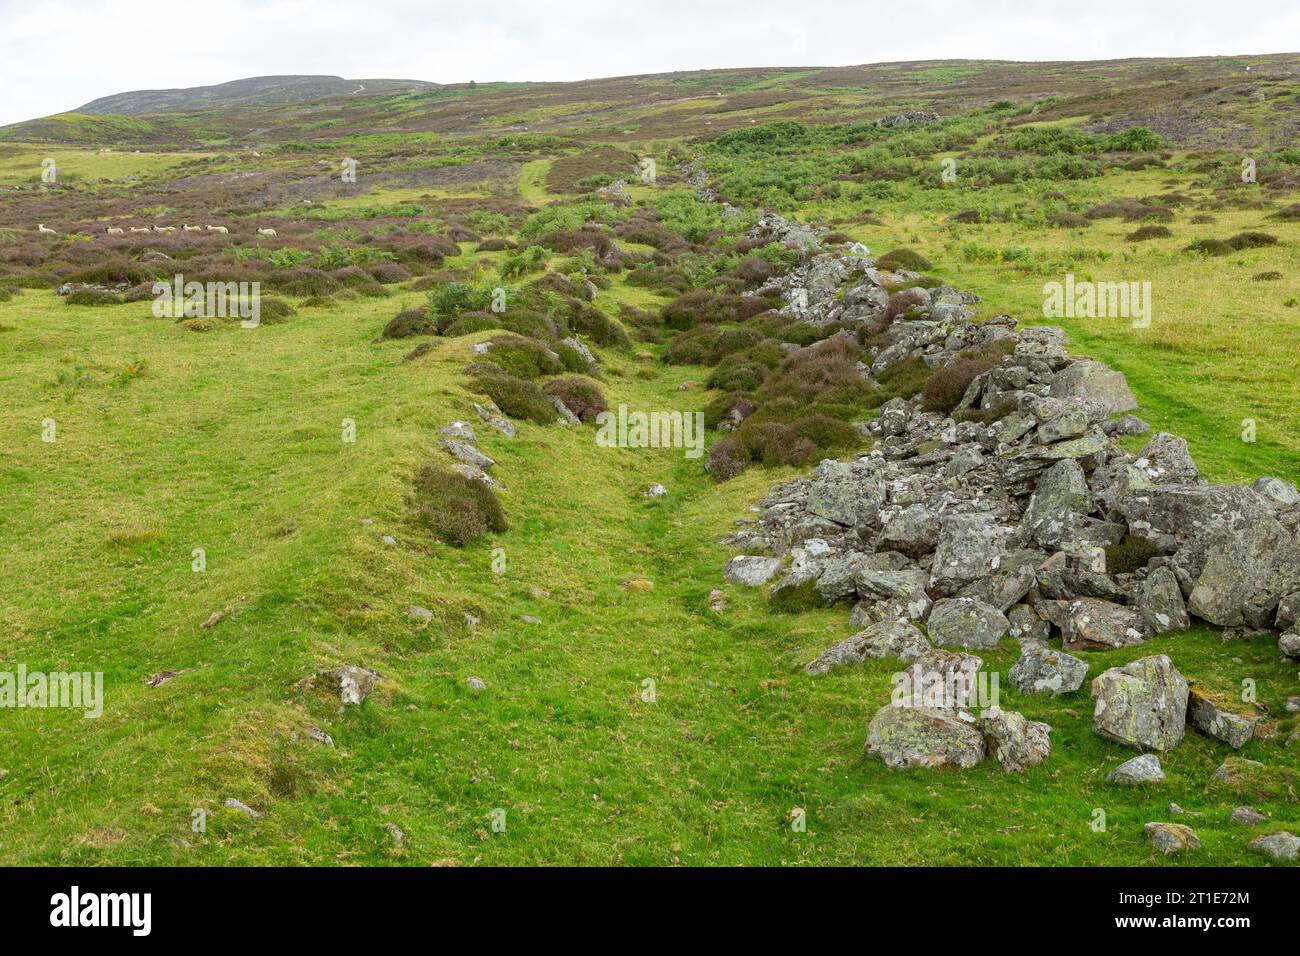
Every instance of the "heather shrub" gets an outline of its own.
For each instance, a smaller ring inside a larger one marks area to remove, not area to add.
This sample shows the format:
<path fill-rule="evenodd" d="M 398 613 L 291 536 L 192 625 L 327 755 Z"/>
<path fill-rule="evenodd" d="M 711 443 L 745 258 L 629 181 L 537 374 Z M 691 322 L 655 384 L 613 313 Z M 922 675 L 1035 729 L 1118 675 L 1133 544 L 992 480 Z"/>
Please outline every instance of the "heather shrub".
<path fill-rule="evenodd" d="M 631 340 L 627 333 L 616 321 L 612 320 L 597 308 L 577 299 L 568 299 L 557 312 L 559 318 L 572 330 L 586 335 L 599 345 L 621 349 L 631 348 Z"/>
<path fill-rule="evenodd" d="M 409 500 L 415 522 L 451 545 L 461 547 L 490 532 L 504 533 L 508 528 L 503 509 L 492 488 L 484 482 L 434 464 L 425 464 L 416 475 Z"/>
<path fill-rule="evenodd" d="M 432 335 L 437 333 L 437 329 L 434 323 L 429 317 L 426 310 L 422 308 L 413 308 L 401 311 L 386 324 L 380 335 L 381 339 L 397 339 L 420 335 Z"/>
<path fill-rule="evenodd" d="M 485 369 L 474 374 L 471 380 L 473 388 L 479 393 L 488 395 L 503 413 L 513 418 L 530 421 L 544 425 L 556 422 L 557 412 L 540 387 L 534 382 L 521 379 L 504 372 Z"/>
<path fill-rule="evenodd" d="M 123 300 L 121 296 L 104 290 L 82 289 L 64 296 L 64 301 L 66 305 L 87 306 L 105 306 L 122 304 Z"/>
<path fill-rule="evenodd" d="M 558 399 L 584 423 L 593 422 L 598 414 L 607 410 L 606 400 L 598 384 L 587 376 L 571 375 L 548 381 L 543 387 L 544 393 Z"/>
<path fill-rule="evenodd" d="M 515 377 L 532 380 L 545 375 L 557 374 L 564 370 L 558 355 L 544 344 L 534 339 L 512 334 L 502 334 L 487 340 L 489 346 L 488 357 L 505 372 Z"/>
<path fill-rule="evenodd" d="M 267 282 L 282 293 L 301 298 L 313 296 L 336 294 L 342 287 L 332 276 L 317 269 L 309 267 L 301 267 L 288 270 Z"/>
<path fill-rule="evenodd" d="M 1211 256 L 1218 256 L 1227 255 L 1236 250 L 1227 242 L 1215 239 L 1200 239 L 1186 247 L 1186 251 Z"/>
<path fill-rule="evenodd" d="M 904 316 L 913 308 L 922 309 L 928 306 L 929 296 L 922 290 L 915 288 L 906 288 L 891 294 L 886 304 L 883 318 L 886 323 L 890 323 Z"/>
<path fill-rule="evenodd" d="M 1257 248 L 1276 245 L 1278 241 L 1276 236 L 1266 233 L 1254 231 L 1246 231 L 1238 234 L 1225 241 L 1235 250 L 1241 250 L 1251 248 Z"/>
<path fill-rule="evenodd" d="M 1172 232 L 1167 227 L 1159 225 L 1147 225 L 1141 227 L 1125 236 L 1125 240 L 1136 242 L 1160 238 L 1168 238 L 1172 236 Z"/>
<path fill-rule="evenodd" d="M 900 247 L 878 258 L 876 264 L 878 268 L 893 271 L 905 270 L 915 272 L 923 272 L 933 268 L 932 263 L 922 255 L 908 248 Z"/>

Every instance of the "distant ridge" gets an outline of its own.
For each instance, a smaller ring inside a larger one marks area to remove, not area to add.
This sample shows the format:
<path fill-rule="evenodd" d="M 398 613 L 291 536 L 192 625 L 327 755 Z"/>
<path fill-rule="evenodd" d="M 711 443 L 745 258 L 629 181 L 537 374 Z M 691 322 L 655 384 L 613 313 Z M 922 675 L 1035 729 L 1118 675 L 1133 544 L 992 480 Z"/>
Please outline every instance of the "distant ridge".
<path fill-rule="evenodd" d="M 98 98 L 78 108 L 75 112 L 90 114 L 119 114 L 132 115 L 166 112 L 185 112 L 245 105 L 289 105 L 315 101 L 335 96 L 349 96 L 360 92 L 382 94 L 438 87 L 433 83 L 416 80 L 386 79 L 353 79 L 324 75 L 282 75 L 246 78 L 209 86 L 125 92 Z"/>

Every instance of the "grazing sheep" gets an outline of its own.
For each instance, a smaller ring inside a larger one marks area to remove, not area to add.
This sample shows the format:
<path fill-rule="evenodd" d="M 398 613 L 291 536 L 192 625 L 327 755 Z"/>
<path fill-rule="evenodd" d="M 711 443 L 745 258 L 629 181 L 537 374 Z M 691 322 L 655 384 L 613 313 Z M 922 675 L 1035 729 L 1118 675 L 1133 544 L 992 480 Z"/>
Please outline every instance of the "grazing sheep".
<path fill-rule="evenodd" d="M 115 227 L 111 226 L 106 229 L 107 234 L 114 235 L 124 235 L 125 231 L 120 227 Z"/>
<path fill-rule="evenodd" d="M 229 233 L 227 227 L 208 224 L 204 228 L 208 231 L 223 234 Z"/>
<path fill-rule="evenodd" d="M 38 224 L 38 233 L 43 234 L 57 235 L 57 231 L 53 229 L 48 228 L 43 224 Z"/>
<path fill-rule="evenodd" d="M 175 232 L 175 227 L 169 226 L 153 226 L 153 233 L 164 234 L 170 234 Z"/>
<path fill-rule="evenodd" d="M 197 225 L 193 226 L 186 224 L 182 224 L 183 231 L 188 232 L 198 232 L 202 231 L 202 227 Z"/>
<path fill-rule="evenodd" d="M 130 233 L 150 233 L 150 229 L 147 227 L 130 227 Z"/>
<path fill-rule="evenodd" d="M 259 228 L 256 233 L 261 236 L 266 236 L 273 237 L 277 235 L 276 230 L 271 228 Z"/>

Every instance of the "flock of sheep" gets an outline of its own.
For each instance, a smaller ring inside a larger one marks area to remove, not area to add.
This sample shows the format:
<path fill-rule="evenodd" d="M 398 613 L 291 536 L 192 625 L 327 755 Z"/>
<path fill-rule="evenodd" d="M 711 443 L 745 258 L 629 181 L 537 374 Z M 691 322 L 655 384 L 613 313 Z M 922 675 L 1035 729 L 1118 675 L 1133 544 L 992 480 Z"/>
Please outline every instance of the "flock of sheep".
<path fill-rule="evenodd" d="M 228 227 L 208 224 L 203 226 L 183 224 L 181 228 L 185 232 L 210 232 L 222 234 L 228 234 Z M 173 226 L 155 226 L 149 227 L 129 227 L 129 233 L 164 234 L 173 234 L 177 228 Z M 105 230 L 108 235 L 125 235 L 128 230 L 121 227 L 109 226 Z M 274 228 L 258 228 L 257 235 L 262 236 L 273 237 L 278 234 Z M 44 224 L 38 224 L 38 233 L 43 234 L 58 235 L 57 230 L 49 228 Z"/>

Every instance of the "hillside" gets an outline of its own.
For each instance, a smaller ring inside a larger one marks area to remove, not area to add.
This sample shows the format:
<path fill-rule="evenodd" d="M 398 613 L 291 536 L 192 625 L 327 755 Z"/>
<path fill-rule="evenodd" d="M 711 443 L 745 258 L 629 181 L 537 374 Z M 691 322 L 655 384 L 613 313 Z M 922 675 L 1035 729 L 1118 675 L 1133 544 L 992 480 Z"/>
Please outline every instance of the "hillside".
<path fill-rule="evenodd" d="M 239 80 L 209 105 L 129 96 L 0 130 L 0 402 L 0 561 L 5 657 L 32 671 L 102 672 L 104 713 L 15 708 L 0 723 L 0 860 L 8 864 L 1287 865 L 1251 844 L 1300 827 L 1300 724 L 1292 594 L 1300 473 L 1300 153 L 1296 152 L 1298 55 L 1040 64 L 967 61 L 671 74 L 560 84 L 471 84 L 333 95 L 334 78 L 311 77 L 284 103 Z M 890 765 L 876 722 L 918 637 L 1001 676 L 1002 708 L 1051 727 L 1046 758 L 1018 769 L 993 752 L 939 769 Z M 1252 731 L 1234 744 L 1190 722 L 1158 740 L 1163 781 L 1125 787 L 1107 776 L 1139 753 L 1123 728 L 1098 731 L 1090 681 L 1163 654 L 1195 693 Z M 1210 542 L 1132 505 L 1148 494 L 1231 495 L 1247 515 Z M 200 283 L 259 283 L 259 319 L 156 308 L 177 274 Z M 1049 285 L 1149 283 L 1148 314 L 1043 314 Z M 597 414 L 621 410 L 703 418 L 702 444 L 607 443 Z M 1080 684 L 1056 696 L 1023 689 L 1010 673 L 1035 647 L 1081 660 Z M 998 605 L 1013 574 L 1023 588 L 951 643 L 929 616 L 942 600 Z M 1011 534 L 961 575 L 942 572 L 954 542 L 996 540 L 986 517 Z M 1187 824 L 1200 846 L 1165 856 L 1143 828 L 1150 822 Z M 1063 490 L 1048 513 L 1073 517 L 1068 541 L 1026 518 L 1046 499 L 1049 466 Z M 1065 384 L 1100 364 L 1123 376 L 1111 402 Z M 1087 596 L 1123 625 L 1094 630 L 1067 606 Z M 875 654 L 886 617 L 914 628 Z M 1249 804 L 1264 818 L 1244 827 L 1233 811 Z M 885 527 L 911 507 L 909 533 Z"/>
<path fill-rule="evenodd" d="M 162 90 L 142 90 L 109 95 L 94 100 L 72 111 L 85 114 L 118 114 L 171 113 L 308 103 L 334 97 L 412 92 L 437 86 L 423 81 L 379 79 L 346 79 L 335 76 L 267 76 L 242 79 L 214 85 Z"/>

